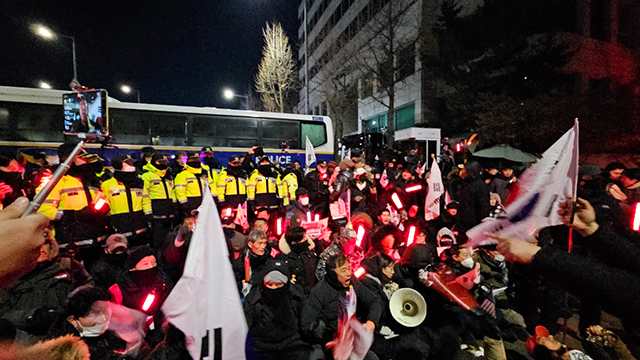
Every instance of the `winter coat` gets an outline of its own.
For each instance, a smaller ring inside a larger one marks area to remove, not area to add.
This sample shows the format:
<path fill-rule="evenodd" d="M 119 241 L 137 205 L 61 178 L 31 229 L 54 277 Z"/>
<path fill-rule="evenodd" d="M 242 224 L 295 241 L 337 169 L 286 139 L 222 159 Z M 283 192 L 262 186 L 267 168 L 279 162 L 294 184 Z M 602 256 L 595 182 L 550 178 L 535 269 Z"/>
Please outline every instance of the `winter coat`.
<path fill-rule="evenodd" d="M 44 334 L 54 320 L 37 316 L 45 314 L 51 309 L 55 309 L 64 304 L 68 295 L 72 291 L 72 287 L 69 276 L 58 263 L 50 261 L 39 263 L 36 268 L 0 293 L 0 317 L 10 321 L 19 329 L 44 326 L 44 329 L 33 329 Z M 38 309 L 43 310 L 43 314 L 36 313 Z M 33 315 L 32 319 L 27 318 Z"/>
<path fill-rule="evenodd" d="M 301 330 L 303 335 L 312 343 L 325 344 L 331 340 L 337 328 L 339 310 L 346 298 L 347 289 L 334 287 L 329 284 L 326 279 L 319 282 L 311 291 L 302 312 L 301 323 Z M 377 325 L 381 315 L 383 306 L 375 295 L 352 276 L 352 285 L 357 297 L 357 304 L 356 317 L 362 322 L 371 321 Z"/>
<path fill-rule="evenodd" d="M 144 313 L 151 314 L 156 314 L 169 294 L 173 286 L 173 283 L 165 272 L 158 267 L 158 273 L 154 282 L 148 286 L 142 286 L 134 281 L 130 271 L 125 271 L 121 272 L 116 283 L 122 294 L 122 305 L 132 309 L 141 311 L 142 306 L 145 302 L 147 297 L 150 293 L 155 292 L 156 297 L 151 307 Z"/>
<path fill-rule="evenodd" d="M 304 289 L 304 293 L 308 294 L 318 281 L 315 275 L 316 269 L 318 262 L 318 257 L 313 250 L 309 250 L 299 253 L 293 251 L 289 249 L 283 249 L 281 248 L 284 259 L 287 262 L 290 274 L 296 278 L 296 283 Z"/>
<path fill-rule="evenodd" d="M 333 202 L 337 201 L 340 196 L 349 189 L 351 181 L 353 177 L 352 171 L 348 170 L 343 170 L 338 173 L 336 180 L 332 185 L 334 191 L 330 195 L 330 201 Z"/>
<path fill-rule="evenodd" d="M 249 284 L 253 286 L 260 284 L 268 268 L 268 262 L 273 259 L 270 254 L 271 249 L 268 245 L 265 250 L 265 254 L 262 256 L 257 256 L 247 247 L 240 251 L 239 257 L 232 262 L 232 265 L 239 291 L 242 291 L 242 284 L 245 279 L 245 257 L 249 256 L 250 266 L 251 267 Z M 277 257 L 281 257 L 280 253 Z"/>
<path fill-rule="evenodd" d="M 82 337 L 82 339 L 88 346 L 91 356 L 91 360 L 110 360 L 123 359 L 122 354 L 126 349 L 127 345 L 126 341 L 117 336 L 115 332 L 108 330 L 105 333 L 97 337 Z M 70 323 L 68 322 L 66 317 L 61 317 L 51 327 L 47 336 L 48 339 L 52 339 L 69 334 L 75 336 L 80 337 L 78 330 Z"/>
<path fill-rule="evenodd" d="M 279 309 L 269 304 L 264 298 L 260 286 L 253 287 L 243 302 L 243 306 L 248 327 L 248 336 L 253 347 L 257 352 L 266 351 L 281 351 L 287 348 L 303 344 L 305 343 L 301 339 L 299 324 L 299 320 L 304 306 L 305 298 L 301 287 L 290 283 L 284 286 L 287 286 L 288 294 L 281 299 L 283 308 Z M 282 319 L 283 311 L 286 312 L 286 319 Z"/>
<path fill-rule="evenodd" d="M 532 268 L 546 280 L 557 284 L 580 297 L 588 298 L 602 309 L 618 317 L 636 329 L 640 329 L 640 273 L 640 246 L 620 236 L 611 229 L 603 225 L 595 233 L 581 240 L 581 245 L 597 258 L 584 257 L 556 247 L 543 247 L 535 256 L 531 264 Z"/>
<path fill-rule="evenodd" d="M 361 190 L 358 186 L 358 182 L 355 179 L 351 181 L 350 189 L 351 191 L 351 214 L 361 213 L 359 212 L 369 213 L 369 204 L 377 202 L 377 194 L 372 194 L 371 189 L 373 186 L 369 180 L 364 181 L 364 186 Z M 363 198 L 359 202 L 354 199 L 359 196 Z"/>
<path fill-rule="evenodd" d="M 485 218 L 489 216 L 490 212 L 490 198 L 488 185 L 480 178 L 470 178 L 465 180 L 460 191 L 459 202 L 457 217 L 457 228 L 461 235 L 467 230 L 480 223 Z"/>

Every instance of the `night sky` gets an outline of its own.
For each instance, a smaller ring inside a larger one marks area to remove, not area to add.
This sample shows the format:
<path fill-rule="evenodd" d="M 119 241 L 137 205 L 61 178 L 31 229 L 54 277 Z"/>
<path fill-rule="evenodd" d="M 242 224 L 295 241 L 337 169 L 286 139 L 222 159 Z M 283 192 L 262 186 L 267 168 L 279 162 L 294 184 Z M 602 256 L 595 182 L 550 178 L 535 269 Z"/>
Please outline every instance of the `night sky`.
<path fill-rule="evenodd" d="M 261 30 L 267 21 L 281 22 L 290 39 L 295 54 L 297 50 L 297 10 L 299 0 L 112 0 L 102 1 L 0 0 L 0 85 L 37 87 L 40 81 L 47 81 L 56 89 L 69 90 L 68 85 L 73 76 L 71 40 L 63 38 L 53 41 L 46 41 L 32 33 L 31 24 L 40 23 L 58 33 L 76 37 L 78 77 L 83 86 L 108 89 L 110 95 L 122 101 L 137 101 L 134 95 L 126 95 L 120 92 L 120 85 L 125 84 L 140 90 L 142 102 L 149 103 L 237 108 L 240 102 L 228 102 L 222 96 L 222 89 L 229 86 L 241 95 L 251 86 L 260 60 L 263 43 Z"/>

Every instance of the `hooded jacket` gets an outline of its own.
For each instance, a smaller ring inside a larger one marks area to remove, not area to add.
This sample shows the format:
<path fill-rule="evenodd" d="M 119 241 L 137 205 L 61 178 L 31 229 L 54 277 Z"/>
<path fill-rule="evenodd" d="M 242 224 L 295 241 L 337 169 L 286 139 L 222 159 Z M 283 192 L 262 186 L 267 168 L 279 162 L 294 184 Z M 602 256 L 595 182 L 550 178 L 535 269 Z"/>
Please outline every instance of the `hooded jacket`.
<path fill-rule="evenodd" d="M 283 237 L 280 241 L 280 249 L 288 266 L 290 274 L 295 277 L 296 283 L 304 288 L 304 293 L 308 294 L 318 281 L 315 275 L 318 259 L 318 255 L 308 245 L 305 251 L 295 251 L 289 246 Z"/>
<path fill-rule="evenodd" d="M 142 167 L 145 172 L 141 176 L 144 183 L 145 192 L 149 195 L 143 199 L 143 209 L 146 214 L 152 213 L 155 219 L 166 219 L 175 217 L 177 201 L 175 196 L 173 180 L 169 179 L 167 175 L 168 170 L 158 170 L 153 164 L 149 163 Z"/>

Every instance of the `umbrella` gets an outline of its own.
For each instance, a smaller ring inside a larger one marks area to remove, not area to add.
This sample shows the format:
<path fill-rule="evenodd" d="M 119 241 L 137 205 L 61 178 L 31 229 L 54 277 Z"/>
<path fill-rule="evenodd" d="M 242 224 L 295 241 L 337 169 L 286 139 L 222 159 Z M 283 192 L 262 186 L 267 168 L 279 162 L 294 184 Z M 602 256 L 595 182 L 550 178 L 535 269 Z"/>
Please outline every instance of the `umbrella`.
<path fill-rule="evenodd" d="M 527 163 L 534 162 L 538 160 L 535 156 L 504 144 L 500 144 L 495 146 L 478 151 L 472 154 L 474 157 L 489 158 L 499 159 L 503 159 L 515 162 L 523 163 Z"/>

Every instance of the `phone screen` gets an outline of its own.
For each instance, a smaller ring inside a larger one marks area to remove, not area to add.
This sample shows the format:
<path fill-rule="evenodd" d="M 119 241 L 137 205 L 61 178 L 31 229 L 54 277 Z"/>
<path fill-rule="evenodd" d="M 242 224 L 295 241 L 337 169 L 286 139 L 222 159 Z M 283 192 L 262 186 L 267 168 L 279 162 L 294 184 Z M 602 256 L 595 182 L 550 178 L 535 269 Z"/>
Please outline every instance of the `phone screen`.
<path fill-rule="evenodd" d="M 108 119 L 107 96 L 107 91 L 102 89 L 89 91 L 69 93 L 63 95 L 64 121 L 64 133 L 70 135 L 79 134 L 108 135 Z"/>

